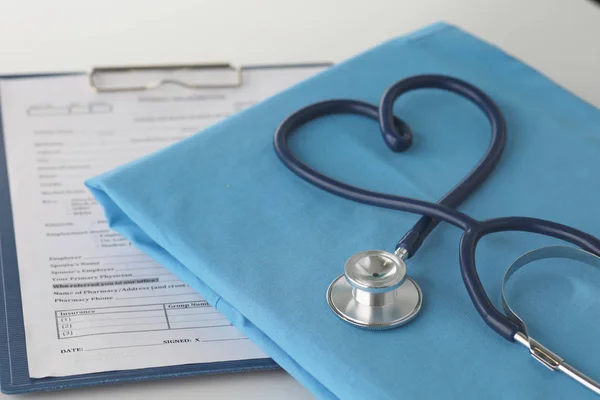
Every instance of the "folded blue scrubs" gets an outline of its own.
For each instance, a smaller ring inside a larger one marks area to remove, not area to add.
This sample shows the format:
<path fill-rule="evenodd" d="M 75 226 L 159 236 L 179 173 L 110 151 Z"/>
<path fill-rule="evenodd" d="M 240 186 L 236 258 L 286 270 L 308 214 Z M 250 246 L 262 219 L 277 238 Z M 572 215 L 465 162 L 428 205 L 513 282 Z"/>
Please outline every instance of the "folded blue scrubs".
<path fill-rule="evenodd" d="M 408 263 L 409 273 L 423 289 L 424 303 L 420 315 L 407 326 L 387 331 L 364 331 L 341 321 L 329 308 L 324 294 L 333 279 L 343 273 L 344 262 L 353 254 L 368 249 L 394 250 L 396 242 L 420 216 L 360 204 L 331 195 L 299 179 L 279 161 L 273 149 L 273 132 L 289 114 L 311 103 L 336 98 L 352 98 L 376 104 L 387 87 L 408 76 L 430 73 L 450 75 L 477 85 L 496 101 L 507 119 L 508 137 L 505 152 L 492 175 L 459 209 L 478 219 L 506 216 L 528 216 L 558 221 L 600 237 L 600 180 L 600 112 L 529 67 L 495 47 L 451 25 L 441 23 L 383 43 L 168 148 L 89 180 L 87 184 L 104 209 L 111 227 L 188 283 L 319 399 L 479 398 L 593 399 L 595 395 L 561 374 L 551 372 L 531 358 L 522 346 L 502 339 L 480 319 L 464 288 L 459 269 L 458 248 L 461 231 L 446 224 L 440 225 Z M 292 147 L 306 163 L 336 179 L 372 190 L 436 201 L 476 165 L 489 144 L 489 123 L 475 106 L 458 96 L 437 90 L 423 90 L 404 95 L 395 103 L 395 114 L 406 121 L 414 132 L 414 144 L 407 153 L 393 153 L 384 145 L 376 122 L 356 116 L 332 116 L 306 124 L 292 139 Z M 526 320 L 532 336 L 596 379 L 600 379 L 600 271 L 573 262 L 539 262 L 514 276 L 507 291 L 514 309 Z M 484 238 L 477 249 L 478 272 L 491 300 L 500 309 L 500 282 L 505 268 L 524 251 L 561 242 L 524 233 L 503 233 Z"/>

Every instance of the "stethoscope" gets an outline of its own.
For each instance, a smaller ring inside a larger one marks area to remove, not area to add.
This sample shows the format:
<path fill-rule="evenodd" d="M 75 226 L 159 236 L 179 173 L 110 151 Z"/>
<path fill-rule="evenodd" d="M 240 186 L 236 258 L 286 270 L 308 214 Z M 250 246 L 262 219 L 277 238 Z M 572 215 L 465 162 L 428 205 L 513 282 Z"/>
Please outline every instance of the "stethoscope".
<path fill-rule="evenodd" d="M 423 242 L 441 220 L 465 230 L 460 242 L 459 258 L 462 278 L 473 304 L 487 325 L 507 340 L 520 343 L 529 349 L 531 355 L 551 370 L 561 371 L 600 395 L 600 384 L 574 368 L 557 355 L 529 336 L 526 325 L 510 307 L 506 299 L 504 288 L 507 281 L 518 269 L 536 260 L 548 258 L 567 258 L 600 267 L 600 239 L 568 226 L 545 220 L 525 217 L 507 217 L 478 221 L 454 209 L 483 182 L 497 164 L 504 149 L 506 138 L 506 125 L 503 115 L 494 101 L 478 88 L 459 79 L 440 75 L 421 75 L 398 81 L 385 92 L 378 107 L 362 101 L 347 99 L 337 99 L 314 103 L 293 113 L 277 129 L 274 139 L 275 150 L 281 161 L 293 172 L 306 181 L 333 194 L 365 204 L 418 214 L 424 216 L 399 240 L 393 253 L 380 250 L 365 251 L 354 255 L 346 261 L 344 273 L 333 281 L 327 290 L 327 302 L 335 314 L 343 320 L 359 327 L 375 330 L 395 328 L 412 320 L 421 310 L 423 294 L 416 281 L 407 275 L 405 261 L 417 252 Z M 297 158 L 288 145 L 288 140 L 292 133 L 301 126 L 320 117 L 336 114 L 355 114 L 378 120 L 385 144 L 393 151 L 398 152 L 407 150 L 412 145 L 412 132 L 406 123 L 393 115 L 393 105 L 398 97 L 410 91 L 424 88 L 441 89 L 455 93 L 468 99 L 480 108 L 489 120 L 492 130 L 491 142 L 484 156 L 474 169 L 437 203 L 361 189 L 333 179 L 313 169 Z M 520 257 L 506 271 L 502 284 L 502 302 L 506 315 L 495 308 L 487 296 L 477 273 L 475 261 L 475 249 L 480 239 L 486 235 L 505 231 L 518 231 L 536 233 L 564 240 L 579 247 L 552 246 L 535 250 Z"/>

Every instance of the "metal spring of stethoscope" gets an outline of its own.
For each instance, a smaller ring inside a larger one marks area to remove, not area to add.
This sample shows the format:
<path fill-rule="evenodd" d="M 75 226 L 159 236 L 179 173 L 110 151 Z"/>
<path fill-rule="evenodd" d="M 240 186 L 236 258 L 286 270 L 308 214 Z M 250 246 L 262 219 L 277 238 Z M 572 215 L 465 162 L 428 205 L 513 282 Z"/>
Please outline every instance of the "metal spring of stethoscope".
<path fill-rule="evenodd" d="M 423 215 L 398 243 L 394 252 L 371 250 L 359 253 L 349 258 L 344 266 L 344 274 L 336 278 L 327 290 L 327 302 L 335 314 L 345 321 L 359 327 L 375 330 L 395 328 L 411 321 L 420 312 L 423 294 L 417 283 L 407 275 L 405 261 L 415 254 L 425 239 L 441 220 L 465 230 L 459 246 L 461 274 L 467 291 L 475 307 L 488 326 L 506 339 L 524 345 L 533 357 L 551 370 L 559 370 L 600 395 L 600 383 L 596 382 L 568 364 L 560 357 L 529 336 L 526 325 L 509 306 L 504 291 L 506 282 L 516 270 L 535 260 L 549 258 L 569 258 L 595 266 L 600 266 L 600 239 L 574 228 L 546 220 L 524 217 L 508 217 L 478 221 L 455 209 L 487 178 L 498 162 L 506 142 L 506 125 L 503 115 L 492 99 L 475 86 L 456 78 L 440 75 L 419 75 L 396 82 L 383 95 L 379 106 L 352 99 L 335 99 L 312 104 L 293 113 L 277 129 L 274 139 L 274 148 L 281 161 L 293 172 L 306 181 L 333 194 L 361 203 Z M 412 132 L 406 123 L 393 115 L 393 104 L 399 96 L 410 91 L 423 88 L 440 89 L 455 93 L 471 101 L 483 111 L 492 126 L 491 142 L 485 154 L 475 168 L 437 203 L 365 190 L 333 179 L 313 169 L 298 159 L 289 146 L 288 139 L 300 126 L 320 117 L 336 114 L 355 114 L 378 120 L 385 144 L 394 152 L 406 151 L 412 144 Z M 480 282 L 475 263 L 475 249 L 480 239 L 488 234 L 503 231 L 519 231 L 535 233 L 561 239 L 580 248 L 558 246 L 542 248 L 525 254 L 514 262 L 506 271 L 502 284 L 502 300 L 505 314 L 494 307 Z"/>

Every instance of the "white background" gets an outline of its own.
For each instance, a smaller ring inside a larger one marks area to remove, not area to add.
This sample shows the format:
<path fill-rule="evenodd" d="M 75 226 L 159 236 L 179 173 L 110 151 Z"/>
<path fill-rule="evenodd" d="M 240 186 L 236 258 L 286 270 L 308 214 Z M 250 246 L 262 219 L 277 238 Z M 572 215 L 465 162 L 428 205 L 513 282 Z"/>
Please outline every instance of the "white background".
<path fill-rule="evenodd" d="M 71 0 L 0 0 L 0 73 L 79 71 L 97 65 L 231 61 L 240 64 L 324 61 L 340 61 L 381 42 L 437 21 L 453 23 L 514 55 L 589 102 L 600 108 L 600 8 L 590 0 L 298 0 L 218 0 L 206 1 L 180 0 L 158 1 L 105 0 L 95 1 Z M 151 399 L 311 399 L 311 395 L 283 371 L 190 378 L 159 382 L 116 385 L 55 393 L 29 395 L 29 399 L 103 399 L 108 398 Z"/>

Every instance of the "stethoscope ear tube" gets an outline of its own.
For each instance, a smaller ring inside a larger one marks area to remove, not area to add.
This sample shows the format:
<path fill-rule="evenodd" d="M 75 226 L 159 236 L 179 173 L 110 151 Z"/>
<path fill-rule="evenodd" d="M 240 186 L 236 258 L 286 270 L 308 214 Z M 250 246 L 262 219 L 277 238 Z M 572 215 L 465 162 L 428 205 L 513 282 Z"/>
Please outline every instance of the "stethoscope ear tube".
<path fill-rule="evenodd" d="M 524 254 L 515 260 L 506 270 L 502 282 L 502 302 L 503 308 L 507 316 L 519 326 L 519 332 L 516 333 L 514 339 L 528 349 L 532 357 L 551 370 L 562 372 L 583 385 L 597 394 L 600 394 L 600 383 L 587 376 L 569 364 L 561 357 L 541 344 L 530 336 L 525 321 L 510 307 L 506 292 L 506 285 L 515 272 L 527 265 L 535 261 L 552 258 L 571 259 L 600 269 L 600 257 L 593 254 L 576 248 L 564 246 L 549 246 L 536 249 Z"/>
<path fill-rule="evenodd" d="M 509 341 L 515 341 L 515 335 L 519 332 L 521 327 L 507 316 L 496 309 L 489 299 L 478 276 L 475 260 L 475 252 L 477 244 L 481 238 L 489 234 L 500 232 L 515 231 L 535 233 L 563 240 L 577 246 L 586 251 L 596 255 L 600 255 L 600 240 L 591 235 L 571 227 L 562 224 L 540 219 L 525 217 L 506 217 L 483 221 L 476 224 L 473 228 L 466 230 L 462 237 L 460 244 L 459 258 L 462 278 L 468 293 L 476 309 L 488 326 Z"/>

